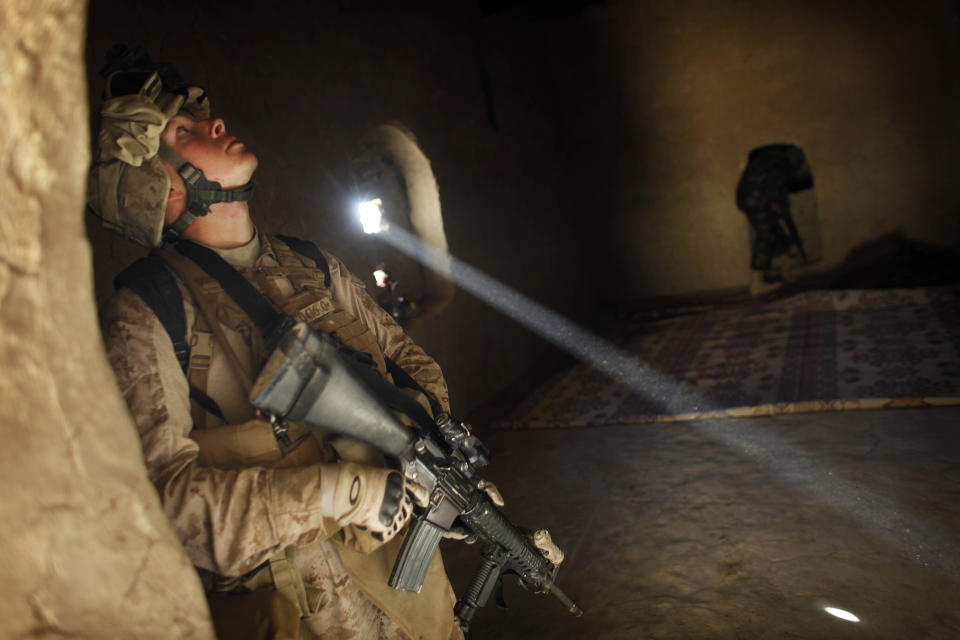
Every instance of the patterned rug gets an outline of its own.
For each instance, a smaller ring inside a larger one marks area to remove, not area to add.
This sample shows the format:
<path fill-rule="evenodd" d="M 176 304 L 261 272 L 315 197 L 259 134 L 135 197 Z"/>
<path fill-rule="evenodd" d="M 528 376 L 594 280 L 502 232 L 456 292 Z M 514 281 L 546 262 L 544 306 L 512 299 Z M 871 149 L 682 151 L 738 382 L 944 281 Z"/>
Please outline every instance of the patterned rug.
<path fill-rule="evenodd" d="M 871 290 L 813 291 L 766 303 L 755 303 L 630 324 L 618 332 L 617 344 L 705 400 L 700 409 L 662 412 L 669 402 L 653 402 L 582 363 L 555 376 L 496 427 L 503 428 L 565 427 L 690 420 L 702 418 L 896 407 L 960 405 L 960 287 Z"/>

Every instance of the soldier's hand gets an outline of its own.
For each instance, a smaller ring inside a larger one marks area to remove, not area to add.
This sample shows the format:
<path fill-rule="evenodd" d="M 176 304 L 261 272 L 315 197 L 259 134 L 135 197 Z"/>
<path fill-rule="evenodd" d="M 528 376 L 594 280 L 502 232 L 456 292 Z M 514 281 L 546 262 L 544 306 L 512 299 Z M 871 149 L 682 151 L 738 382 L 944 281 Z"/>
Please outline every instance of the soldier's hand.
<path fill-rule="evenodd" d="M 342 526 L 353 524 L 363 527 L 385 542 L 393 538 L 409 521 L 412 515 L 414 499 L 419 503 L 426 500 L 426 489 L 406 480 L 400 472 L 395 470 L 345 462 L 320 466 L 323 491 L 322 509 L 325 515 L 334 519 Z"/>
<path fill-rule="evenodd" d="M 496 507 L 503 507 L 505 503 L 501 493 L 493 482 L 486 480 L 484 480 L 481 487 Z"/>
<path fill-rule="evenodd" d="M 477 535 L 473 533 L 457 520 L 452 527 L 443 534 L 443 538 L 462 541 L 468 544 L 473 544 L 477 539 Z M 492 482 L 484 480 L 481 486 L 481 488 L 494 505 L 498 507 L 503 507 L 505 503 L 503 498 L 495 484 Z"/>
<path fill-rule="evenodd" d="M 549 533 L 546 529 L 541 529 L 532 533 L 530 537 L 535 547 L 549 560 L 555 565 L 559 565 L 563 562 L 564 556 L 562 551 L 553 541 Z"/>
<path fill-rule="evenodd" d="M 477 541 L 478 537 L 463 525 L 458 523 L 458 521 L 451 526 L 451 528 L 443 533 L 443 538 L 465 542 L 467 544 L 473 544 Z"/>

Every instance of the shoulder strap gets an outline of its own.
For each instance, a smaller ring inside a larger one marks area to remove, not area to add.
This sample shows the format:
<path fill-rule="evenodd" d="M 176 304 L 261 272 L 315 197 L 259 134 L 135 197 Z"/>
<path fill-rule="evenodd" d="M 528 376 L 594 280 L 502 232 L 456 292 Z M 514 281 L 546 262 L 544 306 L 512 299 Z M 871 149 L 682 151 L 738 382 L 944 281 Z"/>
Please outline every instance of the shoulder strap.
<path fill-rule="evenodd" d="M 280 339 L 295 323 L 293 319 L 279 311 L 268 298 L 255 288 L 234 268 L 213 251 L 195 243 L 181 240 L 175 246 L 177 251 L 219 282 L 223 289 L 251 319 L 261 332 L 268 354 L 273 351 Z M 381 375 L 372 362 L 369 355 L 351 348 L 335 337 L 347 363 L 353 366 L 354 371 L 391 407 L 405 413 L 426 428 L 430 428 L 432 421 L 424 408 Z"/>
<path fill-rule="evenodd" d="M 414 390 L 422 394 L 427 399 L 433 416 L 438 416 L 443 410 L 439 402 L 430 394 L 408 373 L 403 369 L 392 359 L 385 355 L 385 364 L 387 369 L 397 386 Z"/>
<path fill-rule="evenodd" d="M 189 347 L 186 337 L 186 321 L 181 291 L 165 262 L 157 256 L 150 255 L 139 259 L 129 266 L 116 276 L 113 282 L 115 289 L 126 288 L 137 294 L 158 318 L 171 340 L 178 362 L 186 375 L 188 370 L 189 360 Z M 216 402 L 206 393 L 191 385 L 190 396 L 202 409 L 225 421 L 223 414 Z"/>
<path fill-rule="evenodd" d="M 186 338 L 186 322 L 182 294 L 173 276 L 161 258 L 151 255 L 137 260 L 116 276 L 113 282 L 115 290 L 125 287 L 138 295 L 157 317 L 170 337 L 180 366 L 186 372 L 189 359 L 189 349 Z"/>
<path fill-rule="evenodd" d="M 266 354 L 272 352 L 288 329 L 293 326 L 294 320 L 279 311 L 268 298 L 259 291 L 232 266 L 214 251 L 190 241 L 181 241 L 174 245 L 175 250 L 187 258 L 220 284 L 231 299 L 244 311 L 260 332 L 263 338 Z M 213 326 L 216 322 L 216 315 L 210 320 Z"/>
<path fill-rule="evenodd" d="M 282 235 L 277 234 L 275 237 L 280 240 L 293 250 L 301 255 L 313 260 L 316 264 L 324 273 L 324 285 L 329 288 L 331 279 L 329 266 L 318 246 L 314 242 L 290 236 Z"/>

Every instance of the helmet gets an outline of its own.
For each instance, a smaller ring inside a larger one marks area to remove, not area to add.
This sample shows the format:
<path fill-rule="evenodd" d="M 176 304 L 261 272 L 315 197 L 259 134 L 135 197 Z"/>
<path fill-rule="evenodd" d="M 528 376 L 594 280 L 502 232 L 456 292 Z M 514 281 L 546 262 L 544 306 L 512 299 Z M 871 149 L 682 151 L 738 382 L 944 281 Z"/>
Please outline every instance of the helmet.
<path fill-rule="evenodd" d="M 213 203 L 250 199 L 252 182 L 236 189 L 223 190 L 218 183 L 208 181 L 200 170 L 187 163 L 159 139 L 169 119 L 184 109 L 199 121 L 210 118 L 210 105 L 205 93 L 200 87 L 188 86 L 169 64 L 152 62 L 142 48 L 116 45 L 107 52 L 108 62 L 100 72 L 106 79 L 96 153 L 88 184 L 88 207 L 107 228 L 138 244 L 149 247 L 158 247 L 166 240 L 175 240 L 185 228 L 199 216 L 205 215 Z M 187 210 L 166 232 L 163 225 L 171 182 L 160 157 L 167 159 L 184 179 L 187 189 Z"/>

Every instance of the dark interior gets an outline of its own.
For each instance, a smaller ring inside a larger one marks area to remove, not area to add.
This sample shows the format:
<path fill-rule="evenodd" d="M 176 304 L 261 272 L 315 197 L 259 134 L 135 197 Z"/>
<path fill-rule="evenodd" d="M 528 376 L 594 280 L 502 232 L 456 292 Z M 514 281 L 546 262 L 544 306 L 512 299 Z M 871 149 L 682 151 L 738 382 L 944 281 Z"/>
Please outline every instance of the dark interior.
<path fill-rule="evenodd" d="M 387 253 L 353 221 L 356 146 L 371 127 L 394 121 L 413 132 L 437 179 L 450 254 L 585 330 L 615 340 L 642 332 L 649 322 L 784 300 L 807 292 L 911 289 L 955 291 L 960 277 L 960 188 L 956 179 L 960 105 L 960 10 L 956 2 L 648 2 L 641 0 L 483 0 L 476 2 L 215 2 L 90 0 L 85 51 L 92 107 L 103 87 L 97 71 L 111 43 L 138 43 L 210 93 L 214 113 L 260 157 L 253 216 L 263 230 L 310 238 L 339 257 L 374 290 L 372 271 Z M 454 410 L 475 424 L 496 455 L 490 472 L 507 498 L 508 513 L 523 525 L 549 527 L 569 555 L 559 582 L 588 612 L 574 621 L 551 597 L 520 594 L 506 613 L 490 605 L 478 617 L 470 638 L 959 638 L 960 408 L 915 408 L 693 421 L 673 424 L 597 424 L 575 429 L 496 429 L 549 381 L 582 359 L 461 288 L 443 311 L 406 328 L 447 374 Z M 750 149 L 776 141 L 801 145 L 814 172 L 820 255 L 775 290 L 751 291 L 750 228 L 734 197 Z M 88 221 L 99 301 L 109 294 L 112 276 L 141 252 Z M 945 397 L 955 397 L 960 318 L 954 315 L 941 322 L 953 342 L 944 345 Z M 451 545 L 447 563 L 457 589 L 468 579 L 478 550 Z M 850 604 L 864 624 L 837 622 L 819 610 L 836 599 Z M 843 484 L 818 484 L 834 472 Z"/>

